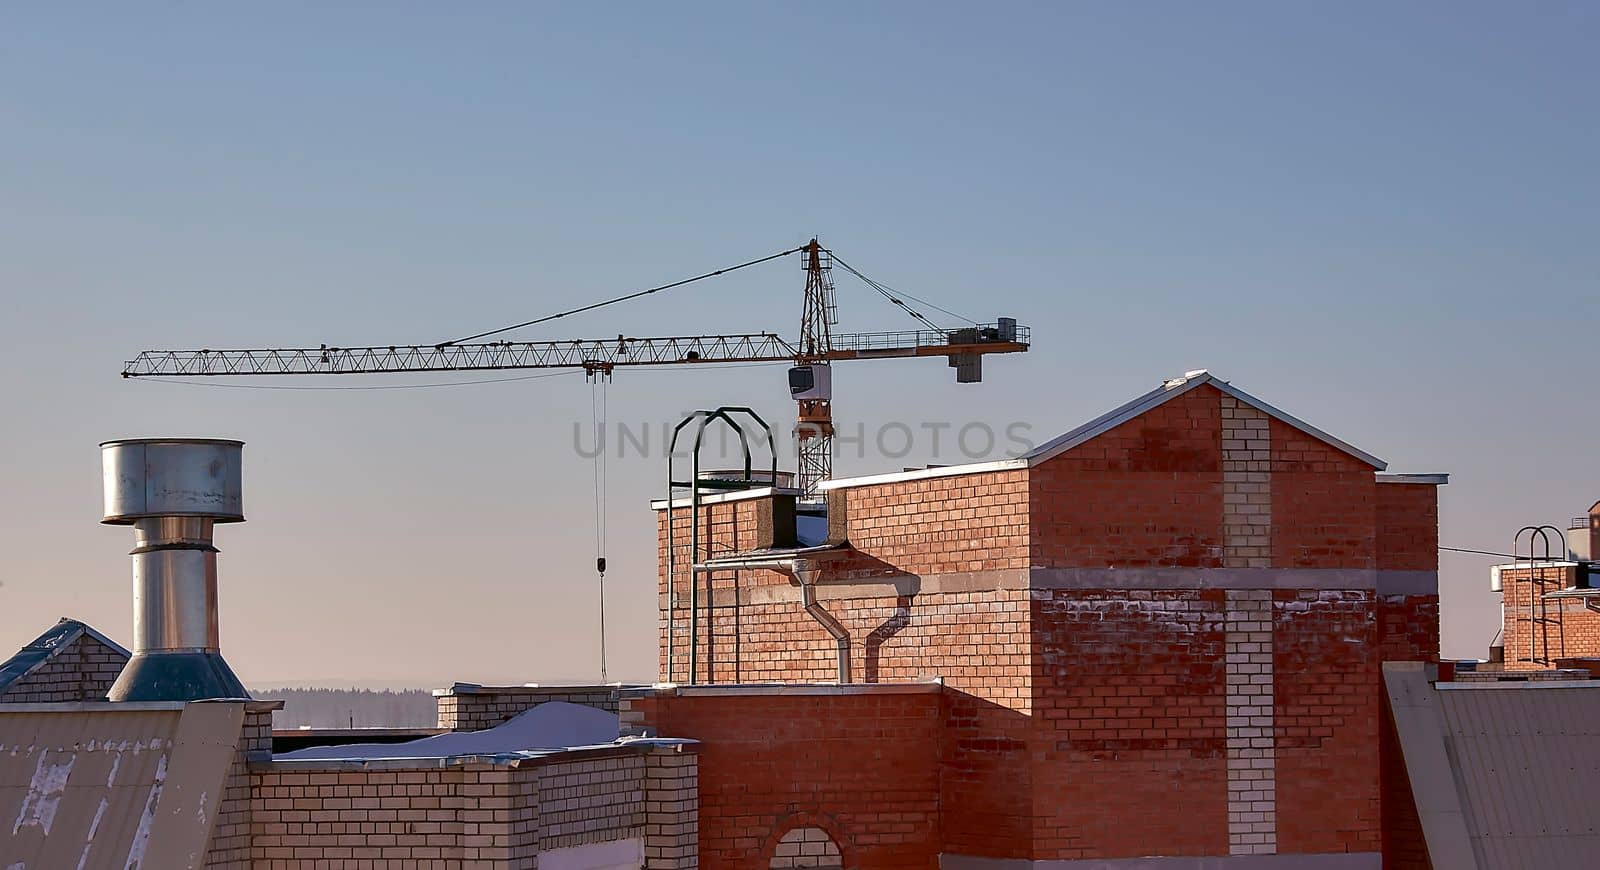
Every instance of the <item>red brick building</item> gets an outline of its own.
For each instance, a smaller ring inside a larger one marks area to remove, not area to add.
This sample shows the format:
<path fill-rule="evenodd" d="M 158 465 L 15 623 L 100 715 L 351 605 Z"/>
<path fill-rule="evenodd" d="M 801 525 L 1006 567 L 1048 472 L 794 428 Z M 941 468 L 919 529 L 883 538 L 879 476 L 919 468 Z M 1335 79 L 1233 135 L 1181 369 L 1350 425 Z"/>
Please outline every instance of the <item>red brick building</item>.
<path fill-rule="evenodd" d="M 1491 666 L 1502 661 L 1506 670 L 1541 670 L 1557 667 L 1561 659 L 1600 657 L 1600 587 L 1600 563 L 1593 562 L 1600 553 L 1600 503 L 1594 504 L 1586 516 L 1573 519 L 1564 533 L 1549 526 L 1532 536 L 1519 532 L 1515 549 L 1519 561 L 1495 566 L 1491 571 L 1491 590 L 1502 595 L 1502 630 L 1497 645 L 1491 648 Z"/>
<path fill-rule="evenodd" d="M 697 547 L 690 548 L 688 498 L 656 503 L 661 530 L 662 678 L 677 685 L 623 694 L 624 727 L 700 740 L 700 859 L 705 868 L 797 866 L 790 853 L 811 843 L 851 867 L 1077 867 L 1173 867 L 1268 866 L 1269 856 L 1315 856 L 1318 868 L 1398 866 L 1416 831 L 1401 767 L 1380 751 L 1381 662 L 1438 660 L 1437 491 L 1445 476 L 1384 474 L 1384 462 L 1201 371 L 1175 380 L 1016 459 L 829 481 L 822 507 L 797 504 L 793 490 L 766 488 L 703 497 Z M 667 511 L 674 528 L 668 576 Z"/>

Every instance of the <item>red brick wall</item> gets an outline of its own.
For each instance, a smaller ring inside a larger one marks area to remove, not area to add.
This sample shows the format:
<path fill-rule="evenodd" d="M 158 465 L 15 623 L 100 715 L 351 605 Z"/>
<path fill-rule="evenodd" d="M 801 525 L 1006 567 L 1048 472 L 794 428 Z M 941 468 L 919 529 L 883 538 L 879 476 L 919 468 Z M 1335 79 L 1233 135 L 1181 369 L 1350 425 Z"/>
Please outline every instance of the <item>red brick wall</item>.
<path fill-rule="evenodd" d="M 1570 567 L 1546 567 L 1537 569 L 1537 575 L 1546 581 L 1540 588 L 1526 581 L 1530 570 L 1525 567 L 1520 569 L 1507 568 L 1501 571 L 1504 611 L 1503 636 L 1506 668 L 1514 670 L 1547 669 L 1552 664 L 1518 661 L 1530 657 L 1529 632 L 1541 630 L 1527 621 L 1530 600 L 1536 591 L 1548 593 L 1575 583 L 1575 569 Z M 1553 620 L 1559 615 L 1560 621 L 1541 626 L 1546 635 L 1536 635 L 1535 650 L 1540 658 L 1600 656 L 1600 614 L 1588 610 L 1578 601 L 1557 602 L 1551 600 L 1544 611 L 1546 617 Z"/>
<path fill-rule="evenodd" d="M 757 512 L 762 509 L 763 499 L 741 499 L 701 507 L 699 553 L 700 559 L 752 549 L 757 543 Z M 672 677 L 681 681 L 688 680 L 690 601 L 690 566 L 694 551 L 691 535 L 691 509 L 682 507 L 672 509 L 675 568 L 674 586 L 680 602 L 676 611 Z M 715 602 L 719 590 L 731 590 L 736 585 L 774 585 L 787 583 L 786 576 L 772 571 L 730 571 L 699 576 L 696 580 L 701 586 L 700 606 L 705 609 L 708 597 Z M 699 640 L 699 679 L 728 679 L 726 674 L 708 673 L 705 664 L 719 659 L 719 638 L 702 630 Z M 666 532 L 667 510 L 657 511 L 658 537 L 658 593 L 664 597 L 668 592 Z M 663 677 L 667 674 L 667 619 L 664 607 L 658 622 L 659 646 L 658 666 Z M 725 660 L 728 656 L 723 650 L 720 657 Z"/>
<path fill-rule="evenodd" d="M 1373 467 L 1274 418 L 1270 421 L 1273 565 L 1284 568 L 1376 568 L 1377 485 Z"/>
<path fill-rule="evenodd" d="M 1030 564 L 1041 567 L 1157 566 L 1214 567 L 1222 565 L 1223 515 L 1219 390 L 1204 385 L 1029 470 Z"/>
<path fill-rule="evenodd" d="M 1009 708 L 1026 710 L 1029 702 L 1030 663 L 1027 616 L 1027 593 L 1022 590 L 925 594 L 911 596 L 875 595 L 822 601 L 824 605 L 851 633 L 852 681 L 867 683 L 921 681 L 943 676 L 946 684 Z M 830 682 L 836 679 L 836 643 L 795 601 L 736 605 L 730 590 L 726 606 L 717 607 L 712 617 L 718 637 L 712 667 L 720 682 Z"/>
<path fill-rule="evenodd" d="M 1215 855 L 1228 853 L 1227 778 L 1225 750 L 1224 597 L 1220 590 L 1174 591 L 1073 590 L 1034 594 L 1035 681 L 1033 794 L 1036 803 L 1032 858 L 1111 858 L 1147 855 Z"/>
<path fill-rule="evenodd" d="M 1386 483 L 1376 484 L 1377 568 L 1385 570 L 1411 570 L 1434 571 L 1438 569 L 1438 523 L 1437 486 L 1430 484 L 1407 484 Z"/>
<path fill-rule="evenodd" d="M 1369 851 L 1379 850 L 1379 786 L 1377 717 L 1381 675 L 1375 655 L 1376 623 L 1374 595 L 1367 591 L 1281 591 L 1274 594 L 1274 718 L 1276 749 L 1277 843 L 1279 853 Z"/>
<path fill-rule="evenodd" d="M 1022 568 L 1028 566 L 1028 471 L 1016 471 L 963 475 L 858 487 L 846 490 L 849 541 L 858 549 L 898 572 L 921 576 L 946 573 Z"/>
<path fill-rule="evenodd" d="M 709 869 L 765 870 L 779 836 L 798 824 L 821 826 L 838 842 L 847 866 L 882 868 L 936 868 L 940 844 L 938 763 L 944 716 L 941 695 L 935 692 L 834 695 L 656 695 L 640 700 L 624 699 L 624 710 L 642 712 L 645 725 L 658 733 L 699 739 L 700 866 Z"/>

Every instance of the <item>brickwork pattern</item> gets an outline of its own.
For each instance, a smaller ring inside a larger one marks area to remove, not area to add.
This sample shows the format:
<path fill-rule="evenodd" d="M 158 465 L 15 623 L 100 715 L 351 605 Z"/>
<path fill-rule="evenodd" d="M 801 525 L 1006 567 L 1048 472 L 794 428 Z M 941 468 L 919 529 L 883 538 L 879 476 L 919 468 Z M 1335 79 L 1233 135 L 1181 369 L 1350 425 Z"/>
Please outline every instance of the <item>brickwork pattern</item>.
<path fill-rule="evenodd" d="M 1378 719 L 1382 689 L 1377 639 L 1377 603 L 1370 591 L 1279 591 L 1273 594 L 1275 692 L 1274 716 L 1279 853 L 1380 851 Z"/>
<path fill-rule="evenodd" d="M 1337 568 L 1370 569 L 1376 567 L 1378 489 L 1392 484 L 1376 484 L 1371 465 L 1274 418 L 1269 421 L 1271 452 L 1271 494 L 1273 510 L 1273 566 L 1284 568 Z"/>
<path fill-rule="evenodd" d="M 772 870 L 788 870 L 792 868 L 816 868 L 820 870 L 843 870 L 843 858 L 838 846 L 824 829 L 814 827 L 797 827 L 785 834 L 776 845 L 775 853 L 768 866 Z"/>
<path fill-rule="evenodd" d="M 1224 549 L 1220 390 L 1204 385 L 1027 471 L 1030 565 L 1037 567 L 1221 567 Z"/>
<path fill-rule="evenodd" d="M 1271 566 L 1272 549 L 1271 544 L 1272 510 L 1270 476 L 1270 435 L 1268 415 L 1225 394 L 1220 397 L 1222 467 L 1223 479 L 1224 567 L 1262 568 Z"/>
<path fill-rule="evenodd" d="M 937 867 L 940 837 L 938 756 L 944 717 L 941 696 L 935 692 L 834 695 L 676 695 L 667 691 L 624 695 L 623 716 L 637 715 L 646 728 L 667 734 L 690 734 L 699 740 L 699 866 L 711 870 L 765 870 L 764 848 L 788 829 L 825 815 L 836 841 L 853 866 L 881 868 Z"/>
<path fill-rule="evenodd" d="M 1031 751 L 1018 758 L 1033 786 L 1032 854 L 1010 855 L 1043 859 L 1105 859 L 1151 855 L 1220 855 L 1228 853 L 1226 718 L 1225 600 L 1222 590 L 1037 590 L 1032 593 L 1035 660 Z M 1156 806 L 1182 807 L 1182 812 L 1150 812 Z M 971 844 L 992 850 L 1002 844 L 981 841 Z M 1005 784 L 989 783 L 995 793 L 1006 794 Z M 957 824 L 946 810 L 945 828 Z"/>
<path fill-rule="evenodd" d="M 953 476 L 852 488 L 846 491 L 849 541 L 857 548 L 901 573 L 920 576 L 950 573 L 1025 568 L 1029 561 L 1029 487 L 1025 470 Z"/>
<path fill-rule="evenodd" d="M 1548 601 L 1541 616 L 1549 622 L 1530 622 L 1529 601 L 1535 602 L 1533 617 L 1541 618 L 1535 595 L 1573 586 L 1575 579 L 1575 569 L 1567 566 L 1539 566 L 1531 569 L 1525 565 L 1520 568 L 1501 569 L 1505 663 L 1506 670 L 1539 670 L 1551 668 L 1556 658 L 1600 655 L 1600 614 L 1586 609 L 1580 600 Z M 1540 583 L 1529 582 L 1530 575 L 1544 582 Z M 1530 657 L 1549 661 L 1529 661 Z"/>
<path fill-rule="evenodd" d="M 272 711 L 267 709 L 245 710 L 241 738 L 227 773 L 204 865 L 219 870 L 248 870 L 252 866 L 251 839 L 251 794 L 252 782 L 249 763 L 252 754 L 259 756 L 270 755 Z"/>
<path fill-rule="evenodd" d="M 122 653 L 85 632 L 81 633 L 34 670 L 12 684 L 0 697 L 0 703 L 43 703 L 103 700 L 128 660 Z"/>
<path fill-rule="evenodd" d="M 617 713 L 617 686 L 597 686 L 564 686 L 534 687 L 530 686 L 474 687 L 467 691 L 444 690 L 435 693 L 438 727 L 455 731 L 473 731 L 494 727 L 527 710 L 549 701 L 560 701 L 593 707 Z"/>
<path fill-rule="evenodd" d="M 646 789 L 645 760 L 641 755 L 619 758 L 603 758 L 545 765 L 540 770 L 539 784 L 540 830 L 539 847 L 541 851 L 593 842 L 645 836 Z"/>
<path fill-rule="evenodd" d="M 1277 849 L 1276 748 L 1274 725 L 1274 653 L 1271 592 L 1266 590 L 1227 590 L 1226 635 L 1228 813 L 1229 853 L 1237 855 L 1276 853 Z"/>
<path fill-rule="evenodd" d="M 1438 507 L 1437 486 L 1430 484 L 1410 484 L 1384 483 L 1376 486 L 1377 566 L 1380 570 L 1405 570 L 1438 571 Z"/>
<path fill-rule="evenodd" d="M 646 755 L 646 810 L 645 855 L 649 870 L 688 870 L 698 866 L 699 814 L 698 755 L 679 749 L 664 749 Z"/>
<path fill-rule="evenodd" d="M 682 843 L 686 831 L 692 831 L 693 800 L 684 793 L 695 785 L 695 754 L 672 749 L 673 758 L 654 764 L 647 753 L 630 753 L 502 766 L 481 764 L 395 769 L 346 770 L 332 764 L 327 770 L 258 767 L 251 772 L 250 866 L 270 868 L 307 866 L 380 867 L 535 866 L 539 851 L 637 837 L 668 867 L 695 867 L 694 847 Z"/>
<path fill-rule="evenodd" d="M 882 595 L 824 601 L 824 607 L 845 625 L 851 636 L 852 680 L 860 682 L 914 682 L 942 676 L 947 684 L 1013 710 L 1026 711 L 1030 704 L 1029 683 L 1032 669 L 1028 635 L 1028 598 L 1024 590 L 930 594 L 911 596 Z M 743 683 L 786 682 L 833 682 L 837 675 L 835 641 L 795 602 L 740 605 L 733 601 L 715 608 L 708 619 L 717 629 L 718 643 L 707 652 L 702 674 L 708 671 L 720 682 Z"/>

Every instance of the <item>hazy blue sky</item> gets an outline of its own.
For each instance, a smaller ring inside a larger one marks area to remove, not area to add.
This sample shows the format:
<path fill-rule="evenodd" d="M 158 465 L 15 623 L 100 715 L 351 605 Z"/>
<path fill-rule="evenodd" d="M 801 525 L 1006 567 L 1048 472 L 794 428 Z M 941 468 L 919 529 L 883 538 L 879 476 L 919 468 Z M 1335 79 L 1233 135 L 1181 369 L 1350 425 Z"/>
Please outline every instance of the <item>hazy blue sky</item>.
<path fill-rule="evenodd" d="M 1594 370 L 1600 134 L 1596 108 L 1600 6 L 1577 3 L 917 4 L 865 4 L 153 5 L 30 4 L 0 10 L 0 445 L 0 641 L 17 647 L 62 614 L 82 618 L 125 641 L 131 630 L 126 529 L 97 526 L 100 439 L 151 434 L 212 434 L 246 439 L 246 525 L 221 529 L 223 646 L 245 680 L 533 680 L 596 675 L 591 466 L 573 452 L 573 424 L 590 419 L 590 391 L 577 376 L 443 389 L 358 392 L 216 389 L 118 380 L 120 364 L 141 348 L 434 342 L 793 246 L 814 234 L 872 276 L 975 318 L 1010 313 L 1035 328 L 1032 353 L 990 361 L 984 386 L 957 385 L 943 363 L 920 360 L 840 368 L 835 413 L 845 423 L 1019 421 L 1045 439 L 1187 369 L 1203 367 L 1409 471 L 1447 471 L 1441 537 L 1449 545 L 1503 549 L 1517 525 L 1566 520 L 1600 497 Z M 527 338 L 798 330 L 803 274 L 786 261 L 636 304 L 524 331 Z M 665 472 L 658 454 L 613 461 L 609 497 L 612 676 L 654 675 L 654 540 L 648 503 Z M 693 407 L 749 402 L 780 422 L 792 415 L 779 366 L 719 372 L 623 372 L 608 393 L 613 418 L 662 423 Z M 1480 655 L 1497 623 L 1484 558 L 1445 558 L 1445 653 Z M 904 328 L 911 321 L 840 274 L 841 330 Z M 908 458 L 847 454 L 840 472 L 878 471 L 934 458 L 925 439 Z M 336 384 L 441 381 L 417 376 Z"/>

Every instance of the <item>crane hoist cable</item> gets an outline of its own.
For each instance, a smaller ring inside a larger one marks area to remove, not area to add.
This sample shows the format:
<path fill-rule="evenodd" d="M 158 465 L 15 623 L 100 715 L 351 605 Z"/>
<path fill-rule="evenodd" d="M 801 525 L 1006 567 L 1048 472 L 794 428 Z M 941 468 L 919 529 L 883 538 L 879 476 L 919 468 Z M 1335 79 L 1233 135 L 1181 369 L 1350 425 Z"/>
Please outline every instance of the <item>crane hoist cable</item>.
<path fill-rule="evenodd" d="M 461 338 L 436 344 L 435 349 L 473 341 L 478 339 L 596 309 L 718 276 L 783 257 L 804 250 L 801 246 L 695 276 L 595 303 Z"/>
<path fill-rule="evenodd" d="M 605 613 L 606 535 L 606 497 L 607 473 L 605 429 L 607 425 L 607 399 L 605 385 L 608 376 L 597 371 L 591 375 L 591 410 L 594 454 L 594 494 L 595 516 L 594 521 L 596 566 L 598 578 L 600 642 L 600 674 L 602 683 L 607 682 L 606 627 Z"/>

